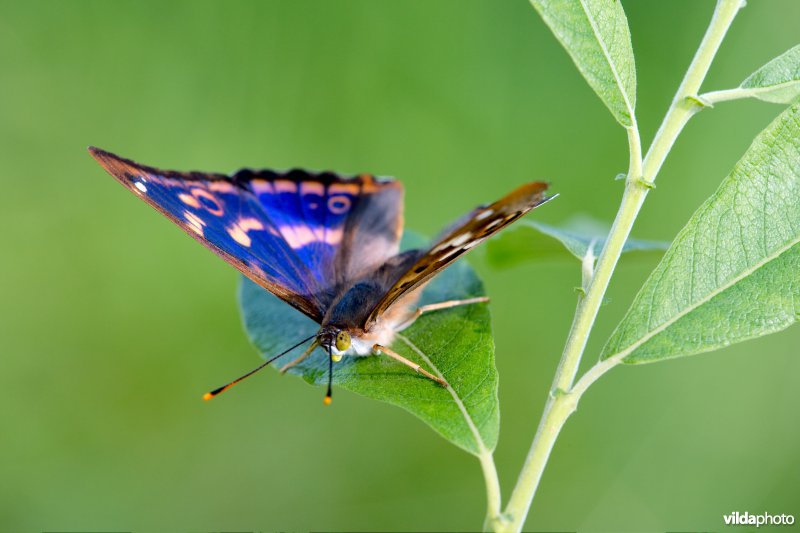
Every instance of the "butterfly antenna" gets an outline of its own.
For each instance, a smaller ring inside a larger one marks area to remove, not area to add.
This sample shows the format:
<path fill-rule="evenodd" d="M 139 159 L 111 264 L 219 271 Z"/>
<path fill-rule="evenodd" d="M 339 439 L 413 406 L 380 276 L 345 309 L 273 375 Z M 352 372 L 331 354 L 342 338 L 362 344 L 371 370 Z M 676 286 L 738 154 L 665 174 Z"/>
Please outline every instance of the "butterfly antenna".
<path fill-rule="evenodd" d="M 323 401 L 325 405 L 330 405 L 332 402 L 332 375 L 333 365 L 332 350 L 331 346 L 328 346 L 328 351 L 329 373 L 328 386 L 326 395 Z"/>
<path fill-rule="evenodd" d="M 315 334 L 299 342 L 285 351 L 269 359 L 254 369 L 227 384 L 212 391 L 206 393 L 203 397 L 204 400 L 209 400 L 213 398 L 232 387 L 246 378 L 254 374 L 263 368 L 310 340 L 316 337 L 316 334 Z"/>

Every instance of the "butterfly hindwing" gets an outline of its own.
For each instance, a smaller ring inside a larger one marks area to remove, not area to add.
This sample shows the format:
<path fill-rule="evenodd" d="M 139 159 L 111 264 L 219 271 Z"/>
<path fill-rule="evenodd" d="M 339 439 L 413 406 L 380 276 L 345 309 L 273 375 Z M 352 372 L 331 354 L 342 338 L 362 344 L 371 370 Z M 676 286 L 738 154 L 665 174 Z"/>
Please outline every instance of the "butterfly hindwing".
<path fill-rule="evenodd" d="M 369 314 L 364 327 L 368 330 L 393 304 L 419 287 L 466 252 L 493 234 L 551 198 L 543 195 L 549 184 L 542 182 L 532 182 L 519 187 L 506 196 L 490 205 L 477 208 L 447 229 L 443 233 L 427 251 L 419 251 L 417 260 L 396 274 L 396 279 L 379 302 Z"/>
<path fill-rule="evenodd" d="M 149 203 L 186 232 L 257 283 L 286 301 L 316 321 L 321 322 L 335 290 L 335 283 L 354 267 L 352 246 L 366 244 L 373 251 L 371 260 L 380 263 L 396 252 L 401 224 L 402 188 L 398 182 L 377 180 L 369 176 L 343 178 L 331 173 L 312 173 L 296 170 L 283 173 L 243 170 L 232 176 L 217 174 L 171 172 L 141 165 L 96 148 L 90 148 L 90 152 L 103 167 L 127 188 Z M 365 232 L 361 220 L 371 220 L 370 226 Z"/>
<path fill-rule="evenodd" d="M 402 205 L 403 189 L 399 182 L 385 179 L 379 180 L 369 175 L 362 175 L 346 180 L 333 173 L 325 172 L 313 175 L 301 170 L 294 170 L 282 175 L 273 172 L 242 170 L 233 177 L 238 181 L 245 181 L 281 234 L 308 267 L 320 286 L 330 289 L 340 286 L 375 268 L 397 253 L 402 229 Z"/>

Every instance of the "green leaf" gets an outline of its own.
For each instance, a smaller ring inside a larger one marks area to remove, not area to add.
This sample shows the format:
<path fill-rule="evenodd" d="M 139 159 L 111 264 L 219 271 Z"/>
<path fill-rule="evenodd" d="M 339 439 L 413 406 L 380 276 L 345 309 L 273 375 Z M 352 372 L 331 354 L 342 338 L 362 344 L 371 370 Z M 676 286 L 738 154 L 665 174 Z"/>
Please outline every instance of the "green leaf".
<path fill-rule="evenodd" d="M 531 0 L 532 4 L 566 50 L 585 79 L 609 109 L 619 123 L 626 127 L 632 126 L 636 99 L 636 71 L 627 19 L 619 0 Z"/>
<path fill-rule="evenodd" d="M 764 65 L 741 83 L 740 88 L 750 90 L 748 95 L 767 102 L 788 104 L 800 94 L 800 45 L 797 45 Z"/>
<path fill-rule="evenodd" d="M 784 329 L 796 321 L 800 312 L 800 157 L 800 103 L 788 108 L 759 135 L 716 192 L 693 215 L 642 288 L 626 315 L 612 335 L 602 353 L 604 359 L 616 354 L 627 363 L 652 362 L 709 351 Z"/>
<path fill-rule="evenodd" d="M 495 266 L 509 266 L 525 261 L 547 259 L 560 259 L 574 257 L 580 260 L 585 256 L 591 244 L 594 255 L 598 255 L 605 243 L 609 230 L 607 226 L 600 222 L 585 216 L 577 216 L 568 221 L 560 227 L 553 226 L 536 221 L 524 220 L 490 240 L 487 246 L 489 262 Z M 660 252 L 670 247 L 668 242 L 642 240 L 629 238 L 624 247 L 623 252 L 641 251 L 645 252 L 652 251 Z"/>
<path fill-rule="evenodd" d="M 410 327 L 397 336 L 391 347 L 403 356 L 416 362 L 435 374 L 440 372 L 451 386 L 446 389 L 386 356 L 346 357 L 334 365 L 334 384 L 338 387 L 399 406 L 420 418 L 448 440 L 475 455 L 495 449 L 499 428 L 498 382 L 494 359 L 494 346 L 487 303 L 467 305 L 424 314 Z M 266 358 L 315 333 L 319 327 L 316 323 L 244 277 L 239 293 L 245 328 L 249 337 L 262 356 Z M 464 261 L 460 261 L 436 276 L 424 290 L 420 305 L 484 295 L 482 284 L 474 272 Z M 309 384 L 327 385 L 327 355 L 319 348 L 311 357 L 288 372 L 302 376 Z M 281 366 L 303 352 L 299 349 L 274 364 Z"/>

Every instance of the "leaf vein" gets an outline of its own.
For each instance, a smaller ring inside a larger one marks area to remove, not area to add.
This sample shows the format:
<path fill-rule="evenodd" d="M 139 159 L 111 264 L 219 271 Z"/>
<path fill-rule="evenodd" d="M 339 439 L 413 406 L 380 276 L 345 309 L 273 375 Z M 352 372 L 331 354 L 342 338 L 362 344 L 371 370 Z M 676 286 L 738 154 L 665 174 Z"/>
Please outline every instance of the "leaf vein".
<path fill-rule="evenodd" d="M 732 278 L 726 283 L 708 293 L 705 297 L 690 305 L 660 325 L 648 332 L 626 348 L 611 355 L 605 358 L 619 357 L 623 358 L 627 356 L 680 319 L 725 291 L 740 281 L 749 276 L 759 269 L 789 250 L 800 242 L 800 236 L 797 237 L 784 246 L 778 248 L 774 252 Z"/>
<path fill-rule="evenodd" d="M 580 4 L 585 14 L 596 39 L 607 62 L 617 85 L 629 114 L 629 118 L 632 120 L 634 116 L 634 111 L 628 98 L 627 91 L 620 78 L 614 62 L 607 47 L 605 42 L 601 37 L 595 21 L 589 13 L 585 0 L 580 0 Z"/>
<path fill-rule="evenodd" d="M 488 449 L 485 444 L 481 435 L 470 414 L 467 410 L 463 402 L 452 386 L 446 388 L 450 393 L 455 403 L 461 412 L 474 438 L 480 454 L 488 453 Z M 397 337 L 401 340 L 419 356 L 440 378 L 445 379 L 442 373 L 434 364 L 426 354 L 422 352 L 419 348 L 406 337 L 398 332 Z"/>

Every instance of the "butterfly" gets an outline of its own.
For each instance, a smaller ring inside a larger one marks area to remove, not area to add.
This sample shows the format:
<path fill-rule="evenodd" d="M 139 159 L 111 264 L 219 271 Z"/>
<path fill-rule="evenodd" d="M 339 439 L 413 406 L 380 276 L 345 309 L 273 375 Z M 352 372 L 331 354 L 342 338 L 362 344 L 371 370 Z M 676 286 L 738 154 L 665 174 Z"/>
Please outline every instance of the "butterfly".
<path fill-rule="evenodd" d="M 331 172 L 313 172 L 297 169 L 284 172 L 243 169 L 232 175 L 169 171 L 143 165 L 91 146 L 88 151 L 114 178 L 240 272 L 319 324 L 319 331 L 237 379 L 204 395 L 205 400 L 213 397 L 309 341 L 310 345 L 301 355 L 281 368 L 282 373 L 306 358 L 318 347 L 328 352 L 328 386 L 324 403 L 331 403 L 333 364 L 345 356 L 387 355 L 442 386 L 449 386 L 443 377 L 434 375 L 390 348 L 394 335 L 414 322 L 422 313 L 487 301 L 485 296 L 415 307 L 425 283 L 466 252 L 532 209 L 555 197 L 546 195 L 547 182 L 526 183 L 492 204 L 480 206 L 447 227 L 428 249 L 398 250 L 403 228 L 403 187 L 399 181 L 363 174 L 347 178 Z"/>

